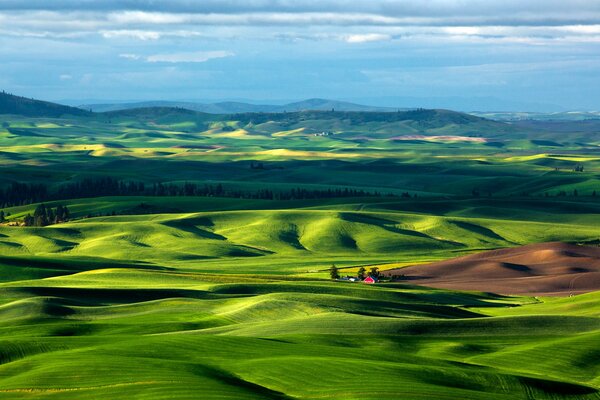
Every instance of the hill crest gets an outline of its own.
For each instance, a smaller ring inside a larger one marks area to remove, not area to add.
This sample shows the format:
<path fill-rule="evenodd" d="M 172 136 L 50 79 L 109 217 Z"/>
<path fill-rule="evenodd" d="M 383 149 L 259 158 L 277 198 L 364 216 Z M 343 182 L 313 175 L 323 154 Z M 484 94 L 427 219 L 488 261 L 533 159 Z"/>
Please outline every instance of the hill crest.
<path fill-rule="evenodd" d="M 7 114 L 20 115 L 30 117 L 50 117 L 57 118 L 65 115 L 78 116 L 88 116 L 93 114 L 89 111 L 78 108 L 62 105 L 55 103 L 37 100 L 10 94 L 3 91 L 0 94 L 0 114 Z"/>
<path fill-rule="evenodd" d="M 371 106 L 336 100 L 317 98 L 313 98 L 281 105 L 267 104 L 258 104 L 236 101 L 225 101 L 210 103 L 169 101 L 152 101 L 125 103 L 89 104 L 81 105 L 80 108 L 86 109 L 90 109 L 95 112 L 105 112 L 154 107 L 167 107 L 184 108 L 195 111 L 212 114 L 260 113 L 275 113 L 309 111 L 327 111 L 334 110 L 339 111 L 388 112 L 397 111 L 398 108 Z"/>

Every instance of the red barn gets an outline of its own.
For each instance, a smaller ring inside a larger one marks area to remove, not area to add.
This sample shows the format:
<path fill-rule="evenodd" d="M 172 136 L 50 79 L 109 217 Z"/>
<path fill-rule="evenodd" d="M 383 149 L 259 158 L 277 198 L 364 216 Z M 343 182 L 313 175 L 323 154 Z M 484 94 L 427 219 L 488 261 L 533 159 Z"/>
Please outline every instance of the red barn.
<path fill-rule="evenodd" d="M 363 283 L 372 284 L 376 283 L 379 280 L 375 277 L 369 276 L 363 280 Z"/>

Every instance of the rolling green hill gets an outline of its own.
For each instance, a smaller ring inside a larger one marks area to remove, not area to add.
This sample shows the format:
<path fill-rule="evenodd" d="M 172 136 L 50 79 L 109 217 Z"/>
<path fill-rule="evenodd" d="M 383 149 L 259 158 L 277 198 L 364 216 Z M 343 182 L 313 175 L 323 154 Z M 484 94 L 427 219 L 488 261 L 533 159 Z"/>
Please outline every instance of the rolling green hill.
<path fill-rule="evenodd" d="M 557 298 L 445 290 L 414 286 L 415 281 L 400 278 L 371 285 L 329 279 L 333 264 L 342 276 L 358 274 L 359 268 L 391 270 L 490 250 L 551 241 L 596 245 L 600 244 L 600 174 L 599 139 L 589 130 L 566 135 L 551 128 L 536 130 L 444 110 L 420 110 L 386 113 L 319 111 L 214 115 L 170 107 L 65 116 L 68 110 L 22 100 L 20 109 L 0 116 L 0 318 L 0 399 L 312 399 L 515 399 L 580 400 L 600 398 L 600 367 L 597 350 L 600 337 L 600 292 Z M 47 210 L 68 207 L 68 218 L 40 217 L 42 202 Z"/>

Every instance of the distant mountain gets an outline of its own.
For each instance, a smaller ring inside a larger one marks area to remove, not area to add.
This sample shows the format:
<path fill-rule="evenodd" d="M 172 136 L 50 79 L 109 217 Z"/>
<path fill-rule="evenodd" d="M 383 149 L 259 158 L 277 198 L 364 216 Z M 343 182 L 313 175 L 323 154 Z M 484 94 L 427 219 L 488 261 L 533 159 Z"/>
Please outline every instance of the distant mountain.
<path fill-rule="evenodd" d="M 60 117 L 65 115 L 78 116 L 87 116 L 92 114 L 88 111 L 80 108 L 66 106 L 54 103 L 36 100 L 9 94 L 5 92 L 0 92 L 0 114 L 6 114 L 19 115 L 31 117 Z"/>
<path fill-rule="evenodd" d="M 374 122 L 383 122 L 381 123 L 404 121 L 411 121 L 438 126 L 444 126 L 450 124 L 460 124 L 475 123 L 485 121 L 490 122 L 496 125 L 505 125 L 500 123 L 464 113 L 449 110 L 421 109 L 391 112 L 387 111 L 383 112 L 371 111 L 344 111 L 331 109 L 323 111 L 315 110 L 292 111 L 285 113 L 242 113 L 225 115 L 226 118 L 255 124 L 262 123 L 269 121 L 285 121 L 291 123 L 316 120 L 327 120 L 334 119 L 348 121 L 355 124 Z"/>
<path fill-rule="evenodd" d="M 361 100 L 362 103 L 375 103 L 384 106 L 437 109 L 449 109 L 466 112 L 480 111 L 513 112 L 518 112 L 522 111 L 546 113 L 567 111 L 565 108 L 555 104 L 523 101 L 514 98 L 504 99 L 491 96 L 470 96 L 466 97 L 458 96 L 431 96 L 426 97 L 404 96 L 380 96 Z"/>
<path fill-rule="evenodd" d="M 270 113 L 304 111 L 328 111 L 332 110 L 341 111 L 396 111 L 396 108 L 368 106 L 347 102 L 315 98 L 282 105 L 256 104 L 229 101 L 229 102 L 206 103 L 159 101 L 153 101 L 117 104 L 91 104 L 81 105 L 80 108 L 97 112 L 106 112 L 140 108 L 161 107 L 171 107 L 182 108 L 207 113 L 218 114 L 252 113 L 261 112 Z"/>
<path fill-rule="evenodd" d="M 299 132 L 299 135 L 329 135 L 335 133 L 337 138 L 360 141 L 375 139 L 408 140 L 422 140 L 422 135 L 441 137 L 445 140 L 462 140 L 466 137 L 476 141 L 484 141 L 483 134 L 487 138 L 500 138 L 507 134 L 514 136 L 517 130 L 512 124 L 490 120 L 468 114 L 447 110 L 437 110 L 419 109 L 395 112 L 318 110 L 278 112 L 251 112 L 227 114 L 215 114 L 196 112 L 182 108 L 164 107 L 150 107 L 106 112 L 98 115 L 102 117 L 128 119 L 138 121 L 151 121 L 155 123 L 162 124 L 184 121 L 194 122 L 190 132 L 207 129 L 215 129 L 220 126 L 230 129 L 234 126 L 259 134 L 270 135 L 277 132 Z"/>
<path fill-rule="evenodd" d="M 370 106 L 364 105 L 341 101 L 314 98 L 306 100 L 287 104 L 279 107 L 279 111 L 327 111 L 331 110 L 340 111 L 383 112 L 397 111 L 397 108 Z"/>
<path fill-rule="evenodd" d="M 471 114 L 490 119 L 502 121 L 577 121 L 600 120 L 600 111 L 570 111 L 568 112 L 553 112 L 549 113 L 533 112 L 472 112 Z"/>

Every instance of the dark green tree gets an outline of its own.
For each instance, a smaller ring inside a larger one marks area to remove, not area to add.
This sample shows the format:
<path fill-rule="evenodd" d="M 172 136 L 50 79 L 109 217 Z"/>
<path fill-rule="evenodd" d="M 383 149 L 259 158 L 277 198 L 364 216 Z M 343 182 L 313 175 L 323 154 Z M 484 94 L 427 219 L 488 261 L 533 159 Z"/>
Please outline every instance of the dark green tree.
<path fill-rule="evenodd" d="M 373 277 L 378 278 L 380 275 L 379 268 L 377 267 L 371 267 L 370 270 L 369 275 Z"/>
<path fill-rule="evenodd" d="M 59 204 L 57 206 L 54 218 L 54 222 L 56 223 L 65 222 L 69 220 L 69 212 L 66 206 Z"/>
<path fill-rule="evenodd" d="M 366 276 L 366 269 L 364 267 L 360 267 L 357 273 L 357 277 L 362 280 L 364 280 Z"/>
<path fill-rule="evenodd" d="M 331 279 L 334 280 L 338 279 L 340 278 L 339 271 L 335 264 L 333 264 L 330 268 L 329 270 Z"/>
<path fill-rule="evenodd" d="M 48 220 L 48 214 L 46 206 L 43 204 L 39 204 L 36 208 L 33 215 L 33 225 L 40 227 L 42 227 L 48 225 L 49 221 Z"/>
<path fill-rule="evenodd" d="M 27 214 L 24 218 L 23 222 L 25 226 L 33 226 L 34 224 L 34 217 L 30 215 L 32 214 Z"/>
<path fill-rule="evenodd" d="M 63 208 L 61 204 L 59 204 L 56 209 L 54 221 L 56 223 L 62 222 L 64 221 L 63 212 Z"/>

